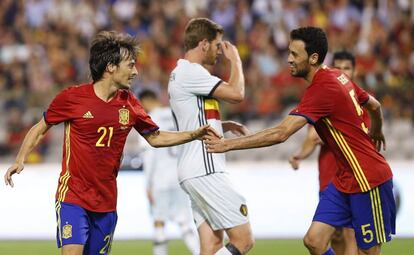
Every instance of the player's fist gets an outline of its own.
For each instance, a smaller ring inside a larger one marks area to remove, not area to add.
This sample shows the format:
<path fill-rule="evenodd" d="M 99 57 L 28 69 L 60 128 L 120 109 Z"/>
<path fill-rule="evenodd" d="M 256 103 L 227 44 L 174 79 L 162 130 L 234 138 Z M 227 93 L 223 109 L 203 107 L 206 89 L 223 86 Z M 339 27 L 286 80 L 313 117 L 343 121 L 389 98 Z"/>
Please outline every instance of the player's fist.
<path fill-rule="evenodd" d="M 24 165 L 19 163 L 14 163 L 7 171 L 4 177 L 5 183 L 7 185 L 11 185 L 9 186 L 14 187 L 14 184 L 12 180 L 12 175 L 16 173 L 18 174 L 24 169 Z"/>
<path fill-rule="evenodd" d="M 299 168 L 300 160 L 300 159 L 294 156 L 293 156 L 289 158 L 289 162 L 294 170 L 297 170 Z"/>
<path fill-rule="evenodd" d="M 228 41 L 224 41 L 220 43 L 222 51 L 225 57 L 231 61 L 241 61 L 240 58 L 237 48 L 232 44 Z"/>

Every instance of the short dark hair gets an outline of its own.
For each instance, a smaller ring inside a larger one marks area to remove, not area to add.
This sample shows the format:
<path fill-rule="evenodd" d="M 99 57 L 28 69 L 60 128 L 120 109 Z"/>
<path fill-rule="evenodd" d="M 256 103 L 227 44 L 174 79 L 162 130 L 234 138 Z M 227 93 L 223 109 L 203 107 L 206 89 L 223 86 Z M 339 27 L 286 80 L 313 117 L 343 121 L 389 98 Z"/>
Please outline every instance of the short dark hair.
<path fill-rule="evenodd" d="M 206 38 L 210 42 L 214 40 L 217 36 L 217 34 L 223 34 L 224 30 L 222 26 L 216 23 L 209 19 L 205 18 L 195 18 L 190 20 L 185 29 L 184 42 L 184 46 L 185 52 L 194 48 L 197 47 L 198 43 Z"/>
<path fill-rule="evenodd" d="M 317 53 L 319 57 L 318 58 L 318 64 L 322 64 L 324 60 L 327 53 L 328 47 L 328 43 L 327 38 L 325 32 L 321 28 L 315 27 L 301 27 L 291 31 L 290 36 L 291 40 L 302 40 L 305 44 L 305 49 L 309 57 L 312 53 Z"/>
<path fill-rule="evenodd" d="M 145 89 L 143 90 L 139 93 L 138 98 L 141 100 L 148 99 L 157 100 L 157 98 L 158 98 L 156 93 L 152 90 L 148 89 Z"/>
<path fill-rule="evenodd" d="M 332 61 L 332 63 L 337 60 L 347 60 L 351 61 L 353 67 L 355 67 L 355 58 L 353 54 L 348 51 L 344 50 L 340 51 L 338 51 L 334 53 Z"/>
<path fill-rule="evenodd" d="M 93 38 L 90 49 L 90 54 L 89 65 L 92 78 L 93 82 L 99 81 L 102 77 L 105 71 L 108 64 L 118 65 L 123 59 L 127 59 L 131 58 L 136 59 L 138 55 L 139 51 L 139 46 L 137 40 L 133 37 L 127 34 L 123 34 L 117 33 L 113 31 L 101 31 Z"/>

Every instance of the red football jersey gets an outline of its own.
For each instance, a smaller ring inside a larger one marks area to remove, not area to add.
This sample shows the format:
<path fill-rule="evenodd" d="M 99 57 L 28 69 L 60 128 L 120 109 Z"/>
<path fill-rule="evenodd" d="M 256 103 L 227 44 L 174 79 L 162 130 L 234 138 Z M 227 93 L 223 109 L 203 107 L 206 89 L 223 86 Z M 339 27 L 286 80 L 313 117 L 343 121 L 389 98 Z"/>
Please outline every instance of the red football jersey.
<path fill-rule="evenodd" d="M 324 67 L 317 71 L 310 86 L 307 88 L 301 101 L 297 107 L 289 114 L 303 116 L 312 124 L 323 141 L 334 154 L 337 164 L 338 169 L 333 180 L 334 185 L 341 191 L 348 193 L 365 192 L 374 188 L 392 178 L 392 171 L 382 155 L 376 151 L 375 147 L 367 133 L 367 129 L 363 121 L 363 111 L 361 107 L 368 99 L 369 95 L 355 84 L 344 74 L 340 70 Z"/>
<path fill-rule="evenodd" d="M 330 150 L 325 144 L 322 144 L 320 148 L 318 159 L 319 173 L 319 177 L 320 191 L 323 191 L 333 179 L 338 168 L 334 154 Z M 367 108 L 363 108 L 363 123 L 364 121 L 366 127 L 369 128 L 370 126 L 370 122 L 369 115 L 366 109 Z"/>
<path fill-rule="evenodd" d="M 96 212 L 108 212 L 116 210 L 117 194 L 117 186 L 116 181 L 125 142 L 132 126 L 142 135 L 157 131 L 158 127 L 151 119 L 144 110 L 136 97 L 129 90 L 119 90 L 111 101 L 106 102 L 97 97 L 93 88 L 93 83 L 67 88 L 57 95 L 50 105 L 44 116 L 46 122 L 53 125 L 65 121 L 65 129 L 63 149 L 62 171 L 60 175 L 56 197 L 58 201 L 76 204 L 88 210 Z"/>

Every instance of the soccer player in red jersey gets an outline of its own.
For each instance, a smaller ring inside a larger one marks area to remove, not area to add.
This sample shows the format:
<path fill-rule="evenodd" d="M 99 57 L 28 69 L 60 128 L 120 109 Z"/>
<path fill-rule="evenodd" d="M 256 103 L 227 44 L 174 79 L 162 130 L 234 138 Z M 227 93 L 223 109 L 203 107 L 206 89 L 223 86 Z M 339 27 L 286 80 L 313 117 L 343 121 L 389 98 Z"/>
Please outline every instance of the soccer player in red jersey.
<path fill-rule="evenodd" d="M 293 169 L 297 170 L 299 167 L 300 161 L 309 157 L 317 146 L 320 145 L 320 150 L 318 158 L 319 172 L 319 183 L 320 187 L 319 192 L 322 193 L 327 187 L 333 178 L 337 169 L 335 158 L 334 154 L 329 149 L 320 139 L 315 129 L 311 124 L 308 127 L 307 135 L 301 146 L 300 150 L 291 157 L 290 157 L 289 162 Z M 336 255 L 353 255 L 358 253 L 355 238 L 355 231 L 351 228 L 337 228 L 331 240 L 330 244 Z M 339 51 L 334 53 L 332 63 L 334 68 L 336 68 L 340 70 L 353 80 L 355 71 L 355 58 L 349 51 Z M 367 110 L 363 107 L 363 114 L 365 126 L 369 127 L 370 122 Z"/>
<path fill-rule="evenodd" d="M 56 195 L 57 237 L 58 247 L 62 247 L 62 255 L 101 254 L 108 254 L 111 244 L 117 220 L 116 208 L 117 198 L 117 185 L 116 180 L 126 139 L 132 128 L 136 130 L 154 147 L 172 146 L 188 142 L 201 137 L 210 127 L 204 126 L 194 131 L 175 132 L 159 131 L 157 126 L 146 113 L 138 100 L 129 89 L 132 81 L 138 74 L 135 63 L 139 48 L 136 40 L 128 35 L 120 34 L 104 31 L 97 34 L 91 43 L 89 64 L 93 82 L 71 87 L 60 92 L 54 99 L 42 118 L 26 135 L 15 161 L 5 174 L 5 183 L 13 187 L 12 175 L 23 170 L 26 157 L 53 125 L 64 122 L 65 126 L 62 167 Z"/>
<path fill-rule="evenodd" d="M 223 152 L 231 150 L 255 148 L 269 146 L 284 142 L 293 134 L 308 123 L 312 124 L 322 140 L 334 154 L 338 168 L 332 182 L 322 194 L 311 225 L 304 239 L 304 243 L 311 254 L 335 254 L 329 246 L 329 242 L 337 227 L 350 227 L 354 228 L 359 254 L 380 255 L 381 244 L 391 240 L 391 234 L 395 234 L 395 203 L 392 191 L 392 172 L 384 158 L 379 152 L 381 148 L 385 149 L 385 141 L 382 131 L 382 115 L 380 103 L 354 83 L 344 74 L 340 70 L 328 68 L 322 64 L 327 53 L 328 45 L 326 36 L 322 29 L 313 27 L 303 27 L 291 31 L 290 38 L 288 61 L 291 70 L 291 75 L 304 78 L 309 84 L 299 104 L 280 124 L 251 135 L 239 138 L 229 139 L 219 139 L 213 135 L 203 136 L 209 152 Z M 360 105 L 364 105 L 370 115 L 371 125 L 368 135 L 365 131 L 362 115 L 363 111 Z"/>

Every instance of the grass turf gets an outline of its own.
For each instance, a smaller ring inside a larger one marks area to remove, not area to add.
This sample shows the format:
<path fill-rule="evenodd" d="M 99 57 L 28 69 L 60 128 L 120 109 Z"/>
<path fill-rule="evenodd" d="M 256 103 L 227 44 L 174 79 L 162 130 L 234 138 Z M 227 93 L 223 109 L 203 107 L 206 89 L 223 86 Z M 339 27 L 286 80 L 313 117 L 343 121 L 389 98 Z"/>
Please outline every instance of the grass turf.
<path fill-rule="evenodd" d="M 11 241 L 0 241 L 0 255 L 57 255 L 61 252 L 57 249 L 54 241 Z M 308 254 L 302 244 L 302 240 L 280 239 L 275 240 L 256 240 L 256 244 L 252 251 L 248 255 L 304 255 Z M 134 255 L 138 254 L 143 255 L 152 255 L 152 245 L 151 241 L 143 240 L 138 240 L 118 241 L 116 240 L 113 242 L 111 255 Z M 396 239 L 391 242 L 384 245 L 383 244 L 382 255 L 414 255 L 414 239 Z M 182 241 L 169 241 L 169 255 L 190 255 Z"/>

